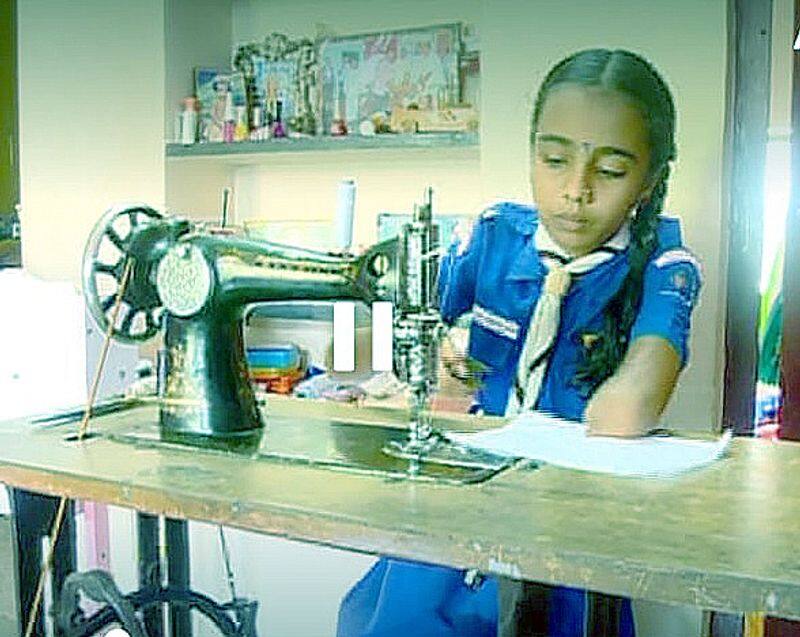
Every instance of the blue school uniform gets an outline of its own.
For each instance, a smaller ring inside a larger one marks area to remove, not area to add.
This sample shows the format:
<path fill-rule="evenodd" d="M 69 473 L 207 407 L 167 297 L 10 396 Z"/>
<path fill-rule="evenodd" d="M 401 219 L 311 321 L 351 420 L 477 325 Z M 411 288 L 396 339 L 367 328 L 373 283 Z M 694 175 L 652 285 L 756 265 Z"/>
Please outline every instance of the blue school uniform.
<path fill-rule="evenodd" d="M 482 213 L 467 248 L 461 255 L 454 244 L 442 260 L 439 283 L 440 307 L 444 321 L 450 324 L 467 311 L 472 313 L 468 354 L 487 366 L 473 407 L 495 416 L 504 414 L 531 317 L 546 273 L 533 241 L 539 218 L 534 207 L 504 202 Z M 465 582 L 464 573 L 453 569 L 384 558 L 347 594 L 340 609 L 338 637 L 385 637 L 409 634 L 434 637 L 495 637 L 498 623 L 497 581 L 490 577 L 477 584 Z M 627 250 L 585 274 L 575 277 L 562 305 L 560 326 L 536 407 L 574 421 L 582 419 L 588 396 L 573 380 L 585 348 L 602 326 L 604 308 L 619 288 L 629 269 Z M 687 362 L 690 319 L 700 286 L 700 268 L 694 256 L 683 247 L 678 219 L 662 217 L 657 228 L 658 246 L 645 270 L 641 308 L 630 333 L 630 342 L 641 336 L 658 335 L 673 345 L 683 365 Z M 550 594 L 548 623 L 551 637 L 583 637 L 585 591 L 557 586 Z M 634 635 L 629 602 L 623 605 L 622 635 Z"/>

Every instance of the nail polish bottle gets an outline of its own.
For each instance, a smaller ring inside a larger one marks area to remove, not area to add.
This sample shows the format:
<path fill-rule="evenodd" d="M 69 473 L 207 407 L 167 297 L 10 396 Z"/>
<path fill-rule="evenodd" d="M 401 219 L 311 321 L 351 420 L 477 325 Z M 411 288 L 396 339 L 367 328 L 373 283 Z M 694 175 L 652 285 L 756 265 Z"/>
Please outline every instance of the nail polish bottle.
<path fill-rule="evenodd" d="M 336 82 L 336 96 L 334 113 L 329 130 L 331 136 L 346 136 L 348 133 L 346 114 L 345 98 L 342 83 Z"/>
<path fill-rule="evenodd" d="M 272 125 L 272 138 L 282 138 L 287 136 L 286 128 L 282 120 L 282 108 L 283 104 L 281 99 L 276 100 L 276 107 L 275 109 L 276 113 L 275 120 Z"/>
<path fill-rule="evenodd" d="M 235 113 L 233 103 L 233 97 L 231 92 L 227 92 L 225 100 L 225 110 L 223 132 L 223 142 L 229 143 L 234 141 L 235 119 Z"/>
<path fill-rule="evenodd" d="M 263 108 L 260 106 L 255 106 L 252 108 L 250 124 L 251 128 L 250 133 L 250 141 L 261 141 L 264 139 L 263 130 Z"/>
<path fill-rule="evenodd" d="M 236 116 L 236 121 L 234 131 L 234 141 L 239 142 L 248 140 L 249 134 L 246 111 L 246 106 L 235 106 Z"/>

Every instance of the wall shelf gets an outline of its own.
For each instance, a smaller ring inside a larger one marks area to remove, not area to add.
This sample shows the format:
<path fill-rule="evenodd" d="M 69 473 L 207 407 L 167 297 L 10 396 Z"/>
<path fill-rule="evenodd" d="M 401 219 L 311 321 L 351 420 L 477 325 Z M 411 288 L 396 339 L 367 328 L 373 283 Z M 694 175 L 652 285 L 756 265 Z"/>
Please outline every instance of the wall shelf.
<path fill-rule="evenodd" d="M 455 132 L 451 133 L 390 134 L 365 137 L 357 135 L 341 137 L 331 137 L 327 136 L 303 138 L 270 140 L 258 142 L 218 143 L 205 143 L 190 145 L 171 143 L 166 145 L 166 155 L 168 159 L 202 158 L 229 159 L 235 163 L 256 159 L 260 156 L 276 153 L 314 152 L 321 151 L 352 151 L 394 149 L 427 149 L 457 147 L 478 147 L 480 142 L 478 133 Z"/>

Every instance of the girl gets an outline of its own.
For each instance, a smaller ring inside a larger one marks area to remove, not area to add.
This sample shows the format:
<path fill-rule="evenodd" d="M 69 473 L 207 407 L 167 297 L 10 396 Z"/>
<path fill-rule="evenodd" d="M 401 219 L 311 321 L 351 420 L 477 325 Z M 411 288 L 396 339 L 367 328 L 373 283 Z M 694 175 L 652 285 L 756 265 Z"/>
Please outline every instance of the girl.
<path fill-rule="evenodd" d="M 485 366 L 474 409 L 498 416 L 535 409 L 586 422 L 592 434 L 638 437 L 655 425 L 686 362 L 690 316 L 700 287 L 699 265 L 682 245 L 678 220 L 661 216 L 671 164 L 675 158 L 673 101 L 665 83 L 647 61 L 628 51 L 586 50 L 567 57 L 550 70 L 537 95 L 531 125 L 531 176 L 535 206 L 503 203 L 483 212 L 468 242 L 452 247 L 442 263 L 439 283 L 442 317 L 449 323 L 471 310 L 469 355 Z M 424 635 L 494 636 L 498 631 L 498 581 L 467 576 L 455 570 L 383 558 L 347 596 L 340 612 L 339 636 Z M 558 637 L 583 637 L 587 595 L 582 591 L 556 587 L 548 592 L 547 609 L 526 630 Z M 518 609 L 532 601 L 503 581 L 501 631 L 515 635 Z M 633 635 L 630 603 L 621 604 L 619 635 Z"/>

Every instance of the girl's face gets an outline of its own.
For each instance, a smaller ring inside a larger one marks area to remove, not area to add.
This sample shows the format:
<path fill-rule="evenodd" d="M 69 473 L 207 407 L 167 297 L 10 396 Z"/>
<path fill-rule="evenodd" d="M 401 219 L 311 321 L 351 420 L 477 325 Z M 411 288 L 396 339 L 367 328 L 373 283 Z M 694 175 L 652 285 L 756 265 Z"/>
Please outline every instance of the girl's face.
<path fill-rule="evenodd" d="M 648 135 L 642 115 L 623 95 L 606 89 L 568 84 L 552 90 L 544 102 L 532 147 L 532 181 L 534 200 L 539 210 L 541 221 L 552 237 L 564 250 L 575 256 L 582 256 L 596 249 L 616 233 L 639 201 L 648 196 L 651 189 L 648 177 L 650 154 Z"/>

